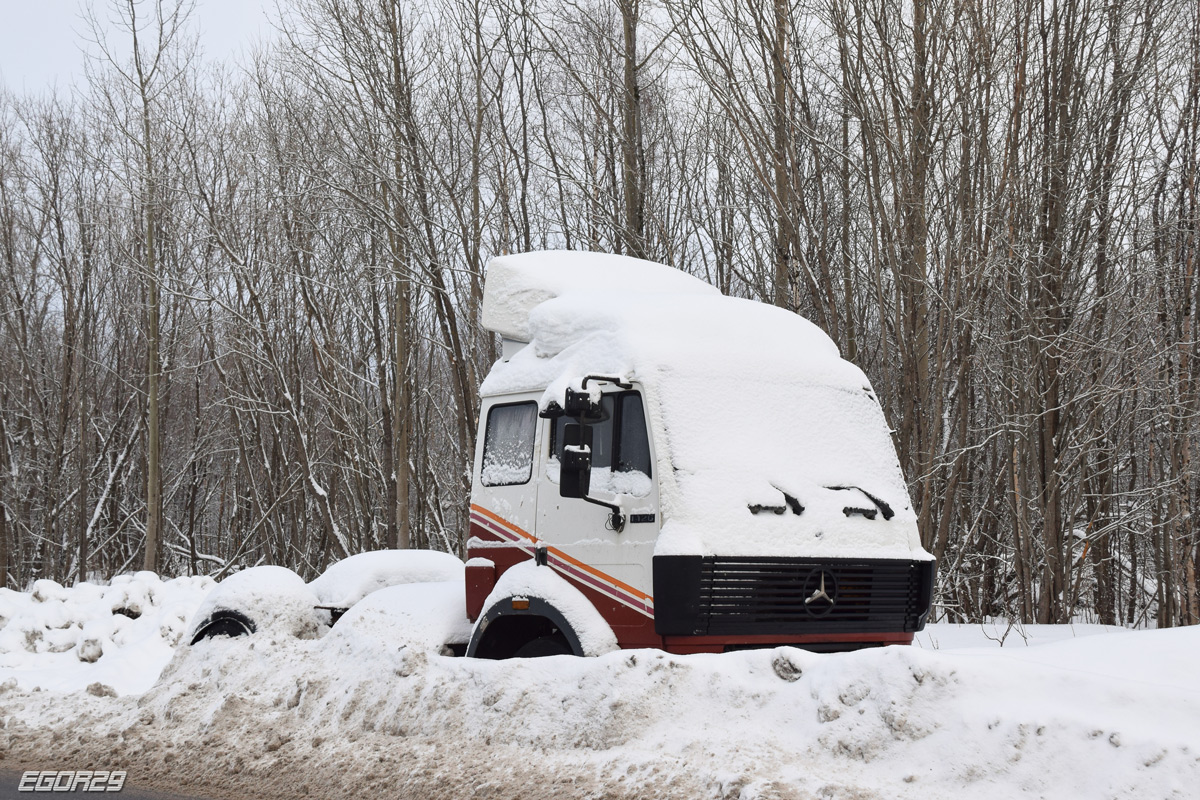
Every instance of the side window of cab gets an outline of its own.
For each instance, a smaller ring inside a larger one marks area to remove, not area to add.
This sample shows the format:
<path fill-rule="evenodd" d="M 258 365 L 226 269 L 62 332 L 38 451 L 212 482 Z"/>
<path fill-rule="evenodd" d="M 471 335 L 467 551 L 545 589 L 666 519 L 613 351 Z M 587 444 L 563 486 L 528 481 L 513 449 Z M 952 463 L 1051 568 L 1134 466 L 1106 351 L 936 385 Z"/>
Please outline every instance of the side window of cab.
<path fill-rule="evenodd" d="M 531 401 L 493 406 L 488 410 L 481 474 L 480 478 L 483 486 L 490 487 L 521 485 L 529 482 L 532 472 L 537 415 L 537 403 Z"/>
<path fill-rule="evenodd" d="M 652 470 L 650 446 L 642 396 L 636 390 L 603 395 L 601 400 L 602 420 L 591 425 L 593 432 L 591 485 L 595 489 L 616 494 L 648 495 L 652 489 Z M 550 458 L 556 462 L 561 457 L 564 428 L 574 420 L 559 416 L 551 429 Z M 552 467 L 551 476 L 556 476 L 557 470 Z"/>

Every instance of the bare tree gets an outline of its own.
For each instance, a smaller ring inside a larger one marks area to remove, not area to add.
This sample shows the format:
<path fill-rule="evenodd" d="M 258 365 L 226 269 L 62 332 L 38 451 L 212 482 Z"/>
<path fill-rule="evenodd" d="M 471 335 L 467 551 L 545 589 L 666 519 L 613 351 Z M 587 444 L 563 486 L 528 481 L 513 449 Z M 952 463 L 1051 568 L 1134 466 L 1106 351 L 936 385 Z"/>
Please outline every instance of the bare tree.
<path fill-rule="evenodd" d="M 160 167 L 155 132 L 160 124 L 157 117 L 168 91 L 176 87 L 190 62 L 193 43 L 185 41 L 185 25 L 193 6 L 190 0 L 112 0 L 108 16 L 103 17 L 90 5 L 84 16 L 97 49 L 98 66 L 104 72 L 89 69 L 89 79 L 112 115 L 139 151 L 138 173 L 129 176 L 139 185 L 139 215 L 142 221 L 141 264 L 146 290 L 146 535 L 143 568 L 157 571 L 161 561 L 163 491 L 162 487 L 160 385 L 161 372 L 160 331 L 162 277 L 159 232 L 159 207 L 164 189 L 160 184 Z M 120 42 L 108 32 L 109 23 L 119 30 Z M 122 52 L 128 46 L 128 57 Z"/>

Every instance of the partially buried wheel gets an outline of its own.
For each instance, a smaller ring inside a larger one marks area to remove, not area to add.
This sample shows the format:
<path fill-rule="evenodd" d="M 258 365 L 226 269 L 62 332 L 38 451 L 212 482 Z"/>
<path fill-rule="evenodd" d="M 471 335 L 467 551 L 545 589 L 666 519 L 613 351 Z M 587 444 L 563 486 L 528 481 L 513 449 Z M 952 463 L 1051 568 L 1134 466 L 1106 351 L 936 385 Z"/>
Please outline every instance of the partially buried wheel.
<path fill-rule="evenodd" d="M 204 623 L 198 627 L 190 644 L 194 645 L 205 639 L 221 636 L 235 637 L 249 635 L 255 631 L 255 623 L 245 615 L 235 610 L 224 609 L 213 613 Z"/>
<path fill-rule="evenodd" d="M 572 650 L 565 638 L 560 633 L 533 639 L 523 645 L 512 655 L 516 658 L 531 658 L 571 654 Z"/>

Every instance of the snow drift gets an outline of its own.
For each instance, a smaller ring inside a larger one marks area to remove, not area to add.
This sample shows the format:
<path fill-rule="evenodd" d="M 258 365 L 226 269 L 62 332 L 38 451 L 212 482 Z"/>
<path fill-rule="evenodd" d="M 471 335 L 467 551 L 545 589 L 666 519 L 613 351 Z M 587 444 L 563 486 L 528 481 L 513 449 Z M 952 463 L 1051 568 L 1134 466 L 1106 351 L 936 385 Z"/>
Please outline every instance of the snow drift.
<path fill-rule="evenodd" d="M 537 798 L 567 796 L 781 798 L 1076 797 L 1189 798 L 1200 783 L 1200 694 L 1194 688 L 1194 665 L 1200 658 L 1200 628 L 1069 637 L 1102 629 L 1061 627 L 1006 631 L 932 624 L 916 645 L 823 656 L 791 648 L 712 655 L 676 656 L 654 651 L 616 651 L 594 658 L 557 657 L 499 662 L 442 657 L 435 644 L 454 632 L 461 596 L 446 582 L 395 586 L 371 594 L 321 639 L 301 639 L 276 626 L 249 637 L 212 639 L 196 647 L 178 646 L 154 685 L 114 691 L 121 670 L 144 671 L 137 648 L 113 648 L 95 663 L 37 647 L 0 654 L 0 745 L 10 766 L 82 761 L 131 769 L 131 779 L 277 797 L 360 796 L 373 791 L 459 797 Z M 2 642 L 41 623 L 112 616 L 111 605 L 130 583 L 141 582 L 155 597 L 140 619 L 163 618 L 162 607 L 201 602 L 191 579 L 164 582 L 141 575 L 112 587 L 40 587 L 39 594 L 4 593 Z M 41 668 L 68 657 L 76 673 L 64 693 L 40 677 Z"/>
<path fill-rule="evenodd" d="M 120 694 L 138 694 L 150 688 L 189 630 L 188 621 L 216 582 L 206 577 L 186 577 L 164 580 L 149 571 L 114 577 L 108 586 L 84 583 L 68 588 L 49 580 L 37 580 L 28 594 L 0 588 L 0 681 L 13 680 L 25 687 L 69 692 L 81 690 L 96 682 Z"/>

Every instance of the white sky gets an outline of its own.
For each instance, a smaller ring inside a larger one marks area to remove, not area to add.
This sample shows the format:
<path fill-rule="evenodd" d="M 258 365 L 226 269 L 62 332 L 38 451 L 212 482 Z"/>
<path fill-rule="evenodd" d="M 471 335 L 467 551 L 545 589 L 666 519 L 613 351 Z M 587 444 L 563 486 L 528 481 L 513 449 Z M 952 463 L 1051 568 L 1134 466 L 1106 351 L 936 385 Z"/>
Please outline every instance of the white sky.
<path fill-rule="evenodd" d="M 87 29 L 79 13 L 85 0 L 0 0 L 0 81 L 16 93 L 37 93 L 57 87 L 65 90 L 83 80 L 84 48 L 89 43 L 83 34 Z M 258 40 L 272 38 L 273 31 L 266 19 L 274 8 L 274 0 L 196 0 L 190 23 L 200 34 L 200 44 L 206 60 L 234 59 Z M 91 0 L 104 18 L 112 0 Z"/>

